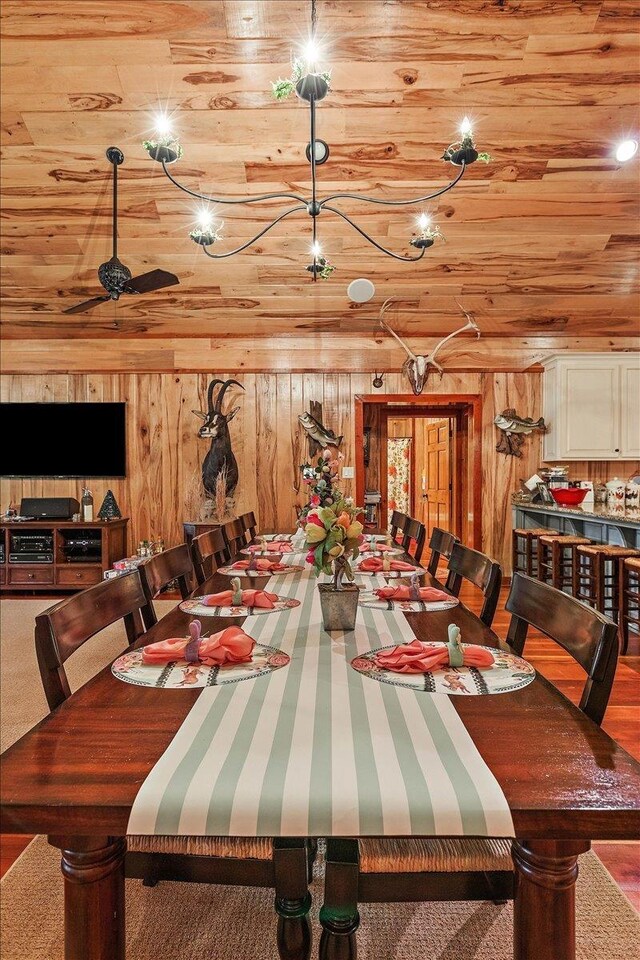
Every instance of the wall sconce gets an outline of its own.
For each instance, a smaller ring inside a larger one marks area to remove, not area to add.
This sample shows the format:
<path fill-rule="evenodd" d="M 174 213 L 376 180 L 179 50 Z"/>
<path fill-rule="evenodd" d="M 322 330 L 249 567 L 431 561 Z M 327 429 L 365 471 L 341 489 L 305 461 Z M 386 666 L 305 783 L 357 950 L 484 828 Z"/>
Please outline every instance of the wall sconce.
<path fill-rule="evenodd" d="M 378 373 L 376 372 L 372 382 L 373 388 L 379 389 L 383 387 L 383 379 L 384 373 Z"/>

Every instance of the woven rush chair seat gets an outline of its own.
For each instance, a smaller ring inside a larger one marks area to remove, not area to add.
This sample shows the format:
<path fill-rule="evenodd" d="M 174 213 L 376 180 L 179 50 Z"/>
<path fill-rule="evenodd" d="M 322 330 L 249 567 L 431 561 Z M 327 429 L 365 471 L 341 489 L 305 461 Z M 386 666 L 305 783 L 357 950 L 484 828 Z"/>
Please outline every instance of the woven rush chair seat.
<path fill-rule="evenodd" d="M 630 557 L 625 559 L 625 564 L 627 567 L 640 572 L 640 557 Z"/>
<path fill-rule="evenodd" d="M 558 534 L 560 531 L 546 527 L 540 527 L 538 528 L 514 528 L 513 533 L 519 536 L 539 536 L 545 534 Z"/>
<path fill-rule="evenodd" d="M 129 835 L 127 839 L 127 848 L 129 852 L 172 854 L 226 858 L 234 858 L 260 860 L 270 860 L 273 855 L 272 839 L 263 837 L 243 838 L 198 836 Z"/>
<path fill-rule="evenodd" d="M 359 864 L 361 873 L 436 873 L 509 871 L 513 869 L 511 853 L 511 840 L 492 838 L 466 838 L 392 839 L 364 838 L 359 841 Z"/>
<path fill-rule="evenodd" d="M 589 538 L 571 535 L 557 534 L 546 534 L 539 537 L 541 543 L 550 545 L 556 542 L 558 542 L 565 546 L 582 545 L 588 545 L 592 543 Z"/>
<path fill-rule="evenodd" d="M 589 546 L 577 546 L 578 553 L 594 556 L 603 555 L 608 558 L 625 558 L 640 557 L 640 551 L 634 548 L 615 545 L 603 544 L 592 544 Z"/>

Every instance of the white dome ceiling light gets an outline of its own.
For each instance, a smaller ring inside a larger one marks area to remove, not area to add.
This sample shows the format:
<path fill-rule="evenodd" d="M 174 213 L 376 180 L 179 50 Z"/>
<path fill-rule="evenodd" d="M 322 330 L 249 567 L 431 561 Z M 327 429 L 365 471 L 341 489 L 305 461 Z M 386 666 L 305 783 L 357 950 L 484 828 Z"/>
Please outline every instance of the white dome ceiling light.
<path fill-rule="evenodd" d="M 359 278 L 352 281 L 349 285 L 347 291 L 349 297 L 353 302 L 361 304 L 365 303 L 371 300 L 375 293 L 375 286 L 371 280 L 364 278 Z"/>
<path fill-rule="evenodd" d="M 623 163 L 633 158 L 638 150 L 638 140 L 629 139 L 621 142 L 616 148 L 615 157 L 618 162 Z"/>

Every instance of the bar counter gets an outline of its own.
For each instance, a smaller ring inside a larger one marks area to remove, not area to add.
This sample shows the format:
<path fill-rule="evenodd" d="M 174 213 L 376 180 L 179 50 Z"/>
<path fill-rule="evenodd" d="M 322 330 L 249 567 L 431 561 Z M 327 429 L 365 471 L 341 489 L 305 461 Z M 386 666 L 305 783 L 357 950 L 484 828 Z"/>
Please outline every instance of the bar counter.
<path fill-rule="evenodd" d="M 628 510 L 602 505 L 578 506 L 568 507 L 555 504 L 529 503 L 513 503 L 513 527 L 526 528 L 545 526 L 555 529 L 562 533 L 587 537 L 594 541 L 632 547 L 640 549 L 640 510 Z"/>

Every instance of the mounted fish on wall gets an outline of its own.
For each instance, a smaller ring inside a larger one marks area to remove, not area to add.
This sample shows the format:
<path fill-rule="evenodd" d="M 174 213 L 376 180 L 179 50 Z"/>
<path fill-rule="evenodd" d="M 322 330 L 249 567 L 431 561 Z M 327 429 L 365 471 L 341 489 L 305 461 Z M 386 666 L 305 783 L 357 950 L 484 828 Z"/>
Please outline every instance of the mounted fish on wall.
<path fill-rule="evenodd" d="M 536 422 L 531 418 L 522 418 L 517 415 L 515 409 L 511 408 L 505 410 L 494 418 L 494 424 L 503 432 L 496 447 L 496 452 L 501 452 L 508 456 L 522 457 L 521 448 L 524 442 L 525 437 L 535 430 L 539 430 L 544 433 L 547 428 L 544 420 L 541 416 Z"/>

